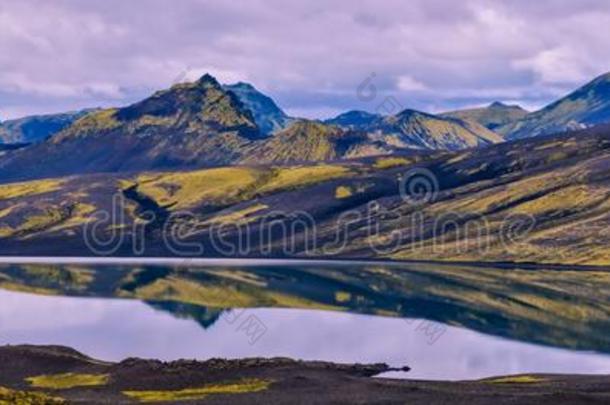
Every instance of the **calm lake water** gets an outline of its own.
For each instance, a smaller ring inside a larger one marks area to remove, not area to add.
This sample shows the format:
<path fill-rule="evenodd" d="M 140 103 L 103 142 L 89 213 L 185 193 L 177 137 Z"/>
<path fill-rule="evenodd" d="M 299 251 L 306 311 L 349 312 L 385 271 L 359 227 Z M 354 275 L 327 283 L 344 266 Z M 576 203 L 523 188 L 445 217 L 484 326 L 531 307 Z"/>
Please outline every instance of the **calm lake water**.
<path fill-rule="evenodd" d="M 228 358 L 285 356 L 299 359 L 370 363 L 385 362 L 393 366 L 411 366 L 410 373 L 394 373 L 389 376 L 426 379 L 472 379 L 498 375 L 535 372 L 562 373 L 610 373 L 610 274 L 600 271 L 537 269 L 505 269 L 459 266 L 363 263 L 332 263 L 226 262 L 180 266 L 141 264 L 0 264 L 0 344 L 64 344 L 102 360 L 119 360 L 128 357 L 171 359 L 224 357 Z"/>

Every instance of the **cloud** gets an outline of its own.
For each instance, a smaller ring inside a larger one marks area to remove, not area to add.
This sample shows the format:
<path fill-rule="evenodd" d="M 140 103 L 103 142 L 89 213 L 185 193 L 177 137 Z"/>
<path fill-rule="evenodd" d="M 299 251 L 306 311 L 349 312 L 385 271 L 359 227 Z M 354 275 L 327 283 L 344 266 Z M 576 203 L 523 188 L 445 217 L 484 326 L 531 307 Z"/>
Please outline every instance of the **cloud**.
<path fill-rule="evenodd" d="M 591 68 L 584 63 L 586 59 L 578 51 L 565 47 L 558 47 L 552 49 L 544 50 L 530 58 L 514 61 L 513 66 L 518 69 L 522 69 L 529 70 L 535 73 L 537 78 L 543 83 L 577 83 L 591 78 L 589 76 Z"/>
<path fill-rule="evenodd" d="M 249 81 L 278 100 L 285 109 L 317 116 L 352 108 L 374 110 L 384 97 L 395 96 L 405 107 L 440 110 L 507 99 L 538 106 L 610 69 L 610 48 L 606 47 L 610 31 L 610 3 L 604 0 L 540 0 L 536 1 L 448 0 L 400 0 L 347 2 L 339 0 L 288 2 L 277 0 L 187 0 L 171 3 L 161 0 L 134 1 L 108 0 L 95 2 L 26 0 L 0 3 L 0 112 L 47 112 L 101 105 L 126 104 L 177 81 L 190 80 L 208 71 L 224 82 Z M 380 99 L 366 103 L 357 97 L 357 88 L 374 71 L 375 83 Z"/>
<path fill-rule="evenodd" d="M 423 83 L 417 80 L 410 76 L 399 76 L 397 85 L 400 90 L 405 92 L 426 90 L 427 86 Z"/>

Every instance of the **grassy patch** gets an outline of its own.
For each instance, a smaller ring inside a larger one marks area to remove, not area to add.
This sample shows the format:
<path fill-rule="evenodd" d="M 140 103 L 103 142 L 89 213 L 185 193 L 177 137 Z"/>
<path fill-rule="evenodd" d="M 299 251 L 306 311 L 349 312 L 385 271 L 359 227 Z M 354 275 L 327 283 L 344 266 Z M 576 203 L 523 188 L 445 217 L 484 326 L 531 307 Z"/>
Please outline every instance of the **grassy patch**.
<path fill-rule="evenodd" d="M 35 232 L 43 230 L 59 223 L 65 219 L 65 213 L 63 210 L 54 208 L 49 208 L 42 213 L 29 216 L 25 220 L 15 231 L 20 233 L 24 233 Z"/>
<path fill-rule="evenodd" d="M 73 208 L 69 218 L 66 218 L 65 221 L 59 224 L 48 229 L 47 232 L 56 232 L 78 227 L 95 220 L 94 214 L 98 209 L 95 205 L 84 203 L 76 203 Z"/>
<path fill-rule="evenodd" d="M 160 205 L 164 206 L 174 204 L 176 209 L 190 207 L 206 201 L 233 201 L 238 200 L 240 195 L 246 190 L 253 187 L 263 173 L 257 170 L 246 168 L 230 167 L 186 172 L 179 172 L 156 175 L 145 175 L 138 177 L 137 181 L 142 184 L 138 187 L 138 191 L 153 199 Z"/>
<path fill-rule="evenodd" d="M 207 221 L 208 223 L 223 224 L 236 224 L 234 223 L 242 224 L 256 219 L 257 217 L 252 215 L 260 211 L 268 208 L 268 206 L 263 204 L 256 204 L 251 206 L 244 209 L 225 214 L 221 214 L 214 217 Z"/>
<path fill-rule="evenodd" d="M 78 120 L 66 130 L 66 134 L 70 134 L 67 136 L 80 136 L 88 134 L 112 130 L 121 126 L 121 123 L 116 118 L 117 109 L 108 109 L 90 113 Z M 62 136 L 54 138 L 54 142 L 59 142 L 63 137 Z"/>
<path fill-rule="evenodd" d="M 350 187 L 344 186 L 338 186 L 335 192 L 335 198 L 340 199 L 348 198 L 353 195 L 352 189 Z"/>
<path fill-rule="evenodd" d="M 88 374 L 67 373 L 63 374 L 44 375 L 26 378 L 26 381 L 32 386 L 37 388 L 58 389 L 56 390 L 80 387 L 89 387 L 106 385 L 108 381 L 109 377 L 107 374 Z"/>
<path fill-rule="evenodd" d="M 519 205 L 515 210 L 536 215 L 556 211 L 565 211 L 585 208 L 586 206 L 598 203 L 606 199 L 606 189 L 595 189 L 586 185 L 577 185 L 568 187 L 555 191 L 551 192 L 533 200 Z"/>
<path fill-rule="evenodd" d="M 335 301 L 339 303 L 343 303 L 347 302 L 351 300 L 351 295 L 349 292 L 337 291 L 335 294 Z"/>
<path fill-rule="evenodd" d="M 28 197 L 52 192 L 60 189 L 64 182 L 63 180 L 51 179 L 44 180 L 7 184 L 3 184 L 0 188 L 0 200 Z"/>
<path fill-rule="evenodd" d="M 187 172 L 142 175 L 136 179 L 139 184 L 138 191 L 153 199 L 161 206 L 172 206 L 172 209 L 180 209 L 194 206 L 206 202 L 217 204 L 229 204 L 247 200 L 254 196 L 303 187 L 327 180 L 346 176 L 351 172 L 348 168 L 337 165 L 316 165 L 310 166 L 286 167 L 270 169 L 258 169 L 242 167 L 230 167 L 210 169 Z"/>
<path fill-rule="evenodd" d="M 0 219 L 7 217 L 14 211 L 22 207 L 22 204 L 14 204 L 5 209 L 0 209 Z"/>
<path fill-rule="evenodd" d="M 12 404 L 25 405 L 29 404 L 44 405 L 50 405 L 65 404 L 66 402 L 61 398 L 55 397 L 44 393 L 38 392 L 19 391 L 10 389 L 4 387 L 0 387 L 0 404 Z"/>
<path fill-rule="evenodd" d="M 317 165 L 313 166 L 289 167 L 276 169 L 275 176 L 257 191 L 261 193 L 298 188 L 328 180 L 345 177 L 350 174 L 350 170 L 345 167 L 337 165 Z"/>
<path fill-rule="evenodd" d="M 133 399 L 143 402 L 153 402 L 176 401 L 196 400 L 204 398 L 209 395 L 220 394 L 238 394 L 259 392 L 267 389 L 272 381 L 257 379 L 244 379 L 239 381 L 226 383 L 215 384 L 211 384 L 198 388 L 189 388 L 180 390 L 148 391 L 124 391 L 123 394 Z"/>
<path fill-rule="evenodd" d="M 484 380 L 485 383 L 498 384 L 524 384 L 544 382 L 545 379 L 538 377 L 527 375 L 522 375 L 518 376 L 510 376 Z"/>
<path fill-rule="evenodd" d="M 405 158 L 394 157 L 390 158 L 381 158 L 377 160 L 373 166 L 377 169 L 386 169 L 401 166 L 409 165 L 413 162 Z"/>
<path fill-rule="evenodd" d="M 0 238 L 3 238 L 11 236 L 14 232 L 14 231 L 12 228 L 8 227 L 4 226 L 6 227 L 0 227 Z"/>

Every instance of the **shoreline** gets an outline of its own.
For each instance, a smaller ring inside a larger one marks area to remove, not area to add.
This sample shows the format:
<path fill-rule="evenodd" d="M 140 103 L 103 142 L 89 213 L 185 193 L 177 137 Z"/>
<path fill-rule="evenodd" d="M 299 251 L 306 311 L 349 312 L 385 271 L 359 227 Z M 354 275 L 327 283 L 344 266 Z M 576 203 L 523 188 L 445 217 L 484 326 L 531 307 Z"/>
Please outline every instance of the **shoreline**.
<path fill-rule="evenodd" d="M 154 265 L 185 266 L 189 265 L 204 266 L 222 265 L 235 266 L 256 266 L 260 265 L 271 266 L 298 265 L 354 265 L 381 264 L 394 266 L 409 265 L 423 265 L 489 267 L 500 269 L 517 269 L 534 270 L 538 269 L 555 270 L 568 270 L 601 271 L 610 272 L 610 266 L 574 265 L 521 262 L 439 261 L 415 260 L 407 260 L 356 258 L 326 258 L 320 257 L 304 258 L 285 258 L 239 257 L 161 257 L 150 256 L 144 257 L 122 256 L 103 257 L 97 256 L 8 256 L 0 255 L 0 264 L 77 264 L 100 265 L 139 265 L 143 264 Z"/>
<path fill-rule="evenodd" d="M 384 403 L 441 404 L 446 403 L 475 405 L 493 402 L 497 404 L 525 403 L 532 404 L 578 404 L 607 399 L 610 394 L 610 375 L 524 374 L 463 381 L 435 381 L 381 378 L 374 377 L 381 373 L 402 370 L 407 371 L 408 367 L 396 369 L 383 364 L 341 364 L 319 361 L 299 361 L 286 358 L 211 359 L 203 361 L 183 360 L 169 362 L 131 358 L 113 363 L 96 360 L 67 347 L 49 346 L 15 345 L 11 346 L 0 346 L 0 400 L 15 403 L 26 398 L 38 404 L 102 404 L 109 403 L 126 404 L 146 402 L 259 404 L 264 403 Z"/>

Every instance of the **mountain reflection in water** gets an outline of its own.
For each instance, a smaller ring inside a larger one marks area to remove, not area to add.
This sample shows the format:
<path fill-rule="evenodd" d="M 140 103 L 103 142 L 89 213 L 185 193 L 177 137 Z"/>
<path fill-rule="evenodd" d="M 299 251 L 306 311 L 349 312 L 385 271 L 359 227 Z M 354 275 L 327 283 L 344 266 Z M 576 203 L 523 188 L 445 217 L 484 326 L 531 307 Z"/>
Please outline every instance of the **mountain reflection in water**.
<path fill-rule="evenodd" d="M 211 328 L 229 308 L 288 308 L 347 312 L 358 314 L 428 320 L 519 341 L 575 350 L 610 353 L 610 273 L 602 270 L 535 268 L 530 269 L 481 267 L 460 265 L 340 262 L 336 263 L 283 263 L 276 264 L 188 266 L 176 266 L 9 264 L 0 264 L 0 289 L 57 296 L 136 299 L 175 317 L 194 320 L 203 328 Z"/>

